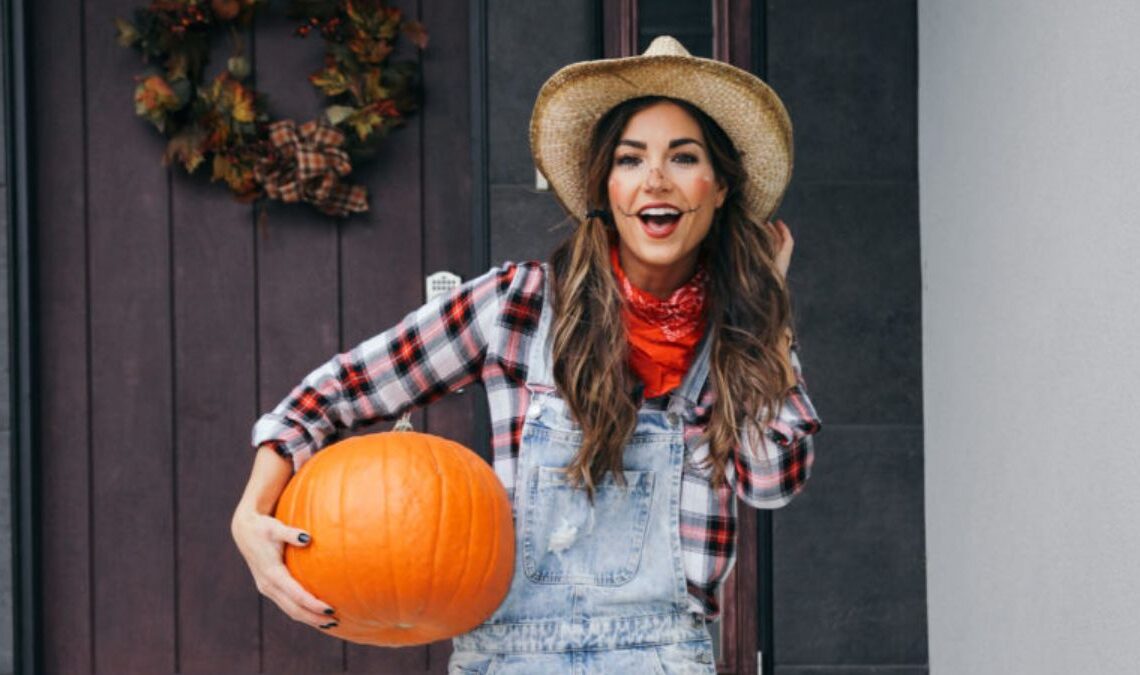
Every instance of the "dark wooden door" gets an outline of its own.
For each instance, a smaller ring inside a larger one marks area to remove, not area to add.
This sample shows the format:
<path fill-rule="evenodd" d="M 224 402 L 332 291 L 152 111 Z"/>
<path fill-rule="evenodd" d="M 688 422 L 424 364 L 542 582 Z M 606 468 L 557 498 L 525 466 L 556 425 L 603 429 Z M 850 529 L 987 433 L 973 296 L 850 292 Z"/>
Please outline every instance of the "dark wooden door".
<path fill-rule="evenodd" d="M 28 5 L 32 20 L 34 220 L 37 235 L 40 425 L 38 431 L 43 669 L 51 673 L 444 672 L 449 644 L 392 651 L 349 645 L 293 622 L 260 597 L 229 536 L 229 519 L 251 467 L 250 428 L 256 417 L 276 404 L 305 373 L 332 355 L 389 326 L 423 301 L 424 274 L 445 268 L 468 278 L 472 273 L 468 4 L 446 0 L 403 0 L 393 3 L 424 21 L 432 40 L 421 60 L 426 91 L 423 110 L 390 136 L 380 158 L 355 175 L 371 191 L 371 213 L 340 222 L 306 207 L 270 205 L 265 237 L 257 232 L 252 207 L 238 204 L 219 186 L 160 167 L 163 140 L 133 112 L 134 76 L 142 70 L 136 54 L 117 45 L 112 21 L 146 0 L 42 0 Z M 320 67 L 321 42 L 295 39 L 277 1 L 246 37 L 259 89 L 268 94 L 274 115 L 312 119 L 321 103 L 304 76 Z M 414 420 L 418 426 L 471 444 L 474 389 L 441 402 Z"/>

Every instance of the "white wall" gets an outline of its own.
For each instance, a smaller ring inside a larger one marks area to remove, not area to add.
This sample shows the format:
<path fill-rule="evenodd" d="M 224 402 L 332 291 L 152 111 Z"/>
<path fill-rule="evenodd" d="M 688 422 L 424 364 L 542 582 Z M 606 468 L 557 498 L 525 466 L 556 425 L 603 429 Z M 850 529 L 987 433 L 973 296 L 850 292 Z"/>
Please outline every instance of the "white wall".
<path fill-rule="evenodd" d="M 931 675 L 1140 673 L 1140 52 L 1140 0 L 919 0 L 920 201 L 923 277 L 925 471 Z"/>

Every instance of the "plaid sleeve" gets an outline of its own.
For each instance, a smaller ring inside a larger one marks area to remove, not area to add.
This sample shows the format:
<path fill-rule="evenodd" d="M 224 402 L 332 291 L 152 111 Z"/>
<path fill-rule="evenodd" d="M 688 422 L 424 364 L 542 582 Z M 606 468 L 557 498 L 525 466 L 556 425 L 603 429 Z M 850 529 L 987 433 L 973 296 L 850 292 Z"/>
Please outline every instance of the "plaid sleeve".
<path fill-rule="evenodd" d="M 503 264 L 416 309 L 391 328 L 334 357 L 307 375 L 272 411 L 260 417 L 252 429 L 252 447 L 268 443 L 282 456 L 292 460 L 295 471 L 319 449 L 337 440 L 342 429 L 354 429 L 376 421 L 397 418 L 409 408 L 423 406 L 479 378 L 490 335 L 494 332 L 503 290 L 509 286 L 518 267 L 513 263 Z"/>
<path fill-rule="evenodd" d="M 756 508 L 775 509 L 785 505 L 803 489 L 810 475 L 814 457 L 813 435 L 823 426 L 807 393 L 797 349 L 793 344 L 791 351 L 791 361 L 798 383 L 788 391 L 779 413 L 760 436 L 762 448 L 754 448 L 754 439 L 747 434 L 742 435 L 740 446 L 734 453 L 733 470 L 737 495 L 748 504 Z"/>

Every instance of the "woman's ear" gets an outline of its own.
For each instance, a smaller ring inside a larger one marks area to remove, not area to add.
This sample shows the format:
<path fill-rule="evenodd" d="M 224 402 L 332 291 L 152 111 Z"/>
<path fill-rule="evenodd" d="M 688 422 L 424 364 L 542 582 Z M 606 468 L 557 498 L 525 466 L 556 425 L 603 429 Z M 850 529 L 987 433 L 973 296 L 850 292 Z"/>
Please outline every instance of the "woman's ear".
<path fill-rule="evenodd" d="M 728 187 L 726 182 L 721 178 L 717 177 L 717 182 L 718 188 L 716 202 L 716 208 L 718 209 L 722 208 L 726 199 Z"/>

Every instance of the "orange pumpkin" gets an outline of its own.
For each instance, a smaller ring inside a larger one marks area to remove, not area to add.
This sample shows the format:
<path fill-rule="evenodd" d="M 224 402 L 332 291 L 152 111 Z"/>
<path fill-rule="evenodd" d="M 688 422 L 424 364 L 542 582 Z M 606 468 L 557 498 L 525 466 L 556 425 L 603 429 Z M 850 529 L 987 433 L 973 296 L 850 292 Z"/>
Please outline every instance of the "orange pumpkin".
<path fill-rule="evenodd" d="M 291 479 L 279 501 L 275 517 L 312 534 L 308 547 L 285 546 L 285 564 L 296 579 L 318 598 L 334 607 L 339 625 L 327 631 L 348 641 L 385 646 L 415 645 L 449 638 L 474 628 L 491 615 L 507 595 L 513 574 L 515 543 L 511 506 L 506 491 L 491 468 L 475 453 L 459 444 L 433 435 L 414 432 L 386 432 L 345 439 L 318 452 Z"/>

